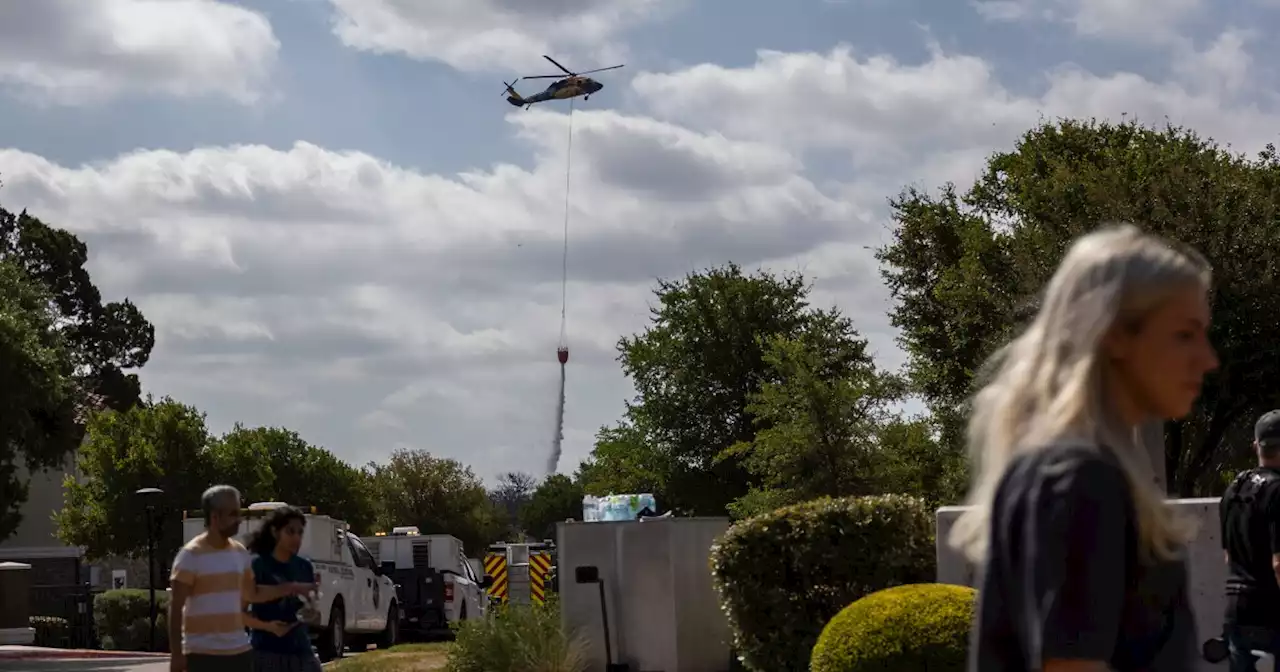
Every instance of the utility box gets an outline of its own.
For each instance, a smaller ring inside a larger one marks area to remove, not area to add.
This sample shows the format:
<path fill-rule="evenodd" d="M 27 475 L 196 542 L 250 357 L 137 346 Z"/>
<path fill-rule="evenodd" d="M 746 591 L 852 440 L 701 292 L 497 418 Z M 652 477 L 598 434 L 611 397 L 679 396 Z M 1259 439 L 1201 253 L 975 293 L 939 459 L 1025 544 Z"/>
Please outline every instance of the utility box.
<path fill-rule="evenodd" d="M 1168 504 L 1181 515 L 1196 521 L 1198 533 L 1187 549 L 1188 581 L 1188 595 L 1195 618 L 1200 641 L 1195 649 L 1200 650 L 1207 640 L 1222 636 L 1225 605 L 1225 585 L 1227 569 L 1225 565 L 1219 531 L 1218 498 L 1196 498 L 1168 500 Z M 962 506 L 947 506 L 936 510 L 936 536 L 937 582 L 973 586 L 977 579 L 976 572 L 962 556 L 947 544 L 947 539 L 956 519 L 967 508 Z M 1192 668 L 1200 672 L 1210 672 L 1227 669 L 1226 662 L 1214 663 L 1198 659 Z"/>
<path fill-rule="evenodd" d="M 566 522 L 557 524 L 560 602 L 565 630 L 586 640 L 588 669 L 616 669 L 631 672 L 727 672 L 730 667 L 730 631 L 709 571 L 711 546 L 730 527 L 728 518 L 670 518 L 615 522 Z M 601 597 L 601 584 L 606 605 L 612 661 L 607 660 Z M 602 583 L 584 583 L 577 579 L 596 573 Z M 605 668 L 609 661 L 618 667 Z"/>
<path fill-rule="evenodd" d="M 0 645 L 29 645 L 33 643 L 35 632 L 30 623 L 31 564 L 8 562 L 0 562 Z"/>

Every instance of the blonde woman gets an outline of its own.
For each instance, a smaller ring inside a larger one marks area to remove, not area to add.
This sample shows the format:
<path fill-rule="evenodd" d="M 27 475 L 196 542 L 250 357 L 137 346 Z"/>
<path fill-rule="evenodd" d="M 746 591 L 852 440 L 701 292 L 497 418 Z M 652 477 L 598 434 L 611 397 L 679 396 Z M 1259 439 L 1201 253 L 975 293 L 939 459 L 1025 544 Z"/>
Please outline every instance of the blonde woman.
<path fill-rule="evenodd" d="M 1165 506 L 1147 453 L 1137 440 L 1137 427 L 1151 420 L 1183 417 L 1191 411 L 1206 374 L 1217 367 L 1216 355 L 1208 340 L 1210 268 L 1202 258 L 1126 225 L 1087 234 L 1072 245 L 1047 287 L 1040 308 L 1029 328 L 995 357 L 987 383 L 973 398 L 969 432 L 974 478 L 969 497 L 970 508 L 957 522 L 950 542 L 981 568 L 979 602 L 968 668 L 974 672 L 1192 671 L 1198 656 L 1197 635 L 1187 595 L 1187 577 L 1182 552 L 1192 530 Z"/>

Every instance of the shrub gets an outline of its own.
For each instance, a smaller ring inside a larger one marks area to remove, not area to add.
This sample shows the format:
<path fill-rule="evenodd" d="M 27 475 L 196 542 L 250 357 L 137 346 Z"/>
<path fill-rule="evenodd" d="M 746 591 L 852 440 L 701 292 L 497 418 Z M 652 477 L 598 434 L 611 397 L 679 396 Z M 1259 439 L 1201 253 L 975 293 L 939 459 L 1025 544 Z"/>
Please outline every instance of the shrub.
<path fill-rule="evenodd" d="M 788 507 L 734 524 L 712 549 L 712 573 L 734 636 L 734 647 L 747 668 L 756 672 L 808 672 L 811 651 L 826 623 L 848 605 L 871 592 L 903 584 L 935 580 L 935 554 L 933 540 L 933 515 L 920 499 L 898 495 L 835 499 L 827 498 Z"/>
<path fill-rule="evenodd" d="M 491 608 L 484 618 L 467 620 L 456 627 L 456 637 L 449 655 L 447 672 L 587 672 L 585 642 L 577 636 L 571 636 L 562 629 L 558 601 L 551 597 L 545 606 L 511 605 Z"/>
<path fill-rule="evenodd" d="M 841 611 L 824 629 L 812 653 L 811 672 L 879 672 L 885 670 L 944 672 L 964 672 L 966 665 L 967 642 L 973 615 L 976 591 L 968 587 L 939 584 L 916 584 L 887 589 L 862 598 Z"/>
<path fill-rule="evenodd" d="M 66 646 L 69 641 L 70 633 L 70 624 L 65 618 L 46 616 L 33 616 L 29 618 L 30 625 L 35 631 L 34 646 L 61 648 Z"/>
<path fill-rule="evenodd" d="M 103 592 L 95 597 L 93 607 L 94 622 L 103 650 L 144 651 L 149 648 L 149 591 L 142 589 L 122 589 Z M 157 591 L 156 649 L 168 651 L 168 635 L 167 622 L 168 592 Z"/>

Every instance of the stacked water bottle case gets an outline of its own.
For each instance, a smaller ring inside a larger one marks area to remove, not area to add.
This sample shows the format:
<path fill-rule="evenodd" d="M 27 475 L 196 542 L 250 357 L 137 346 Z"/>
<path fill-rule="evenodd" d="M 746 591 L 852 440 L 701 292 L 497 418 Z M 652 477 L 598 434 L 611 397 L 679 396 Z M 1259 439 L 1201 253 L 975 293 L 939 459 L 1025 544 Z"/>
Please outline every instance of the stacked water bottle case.
<path fill-rule="evenodd" d="M 647 509 L 648 515 L 654 515 L 657 511 L 656 499 L 653 494 L 648 493 L 634 494 L 610 495 L 599 498 L 589 495 L 583 497 L 583 522 L 608 522 L 635 520 Z"/>

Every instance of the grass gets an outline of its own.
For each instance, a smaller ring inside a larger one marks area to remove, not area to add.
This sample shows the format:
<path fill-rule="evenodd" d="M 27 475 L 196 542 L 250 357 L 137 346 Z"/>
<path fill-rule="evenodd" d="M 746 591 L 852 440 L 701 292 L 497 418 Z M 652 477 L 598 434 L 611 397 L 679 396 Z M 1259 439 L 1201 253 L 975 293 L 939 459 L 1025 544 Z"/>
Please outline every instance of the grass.
<path fill-rule="evenodd" d="M 450 643 L 430 643 L 426 644 L 409 644 L 399 645 L 385 651 L 372 651 L 338 661 L 325 667 L 326 672 L 438 672 L 444 670 L 447 664 Z"/>

